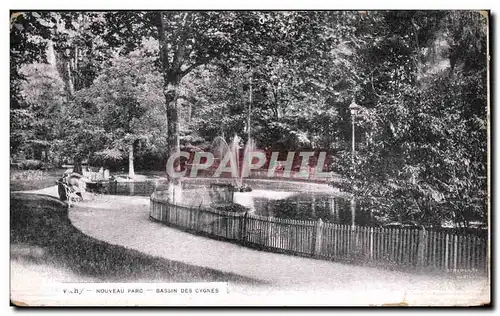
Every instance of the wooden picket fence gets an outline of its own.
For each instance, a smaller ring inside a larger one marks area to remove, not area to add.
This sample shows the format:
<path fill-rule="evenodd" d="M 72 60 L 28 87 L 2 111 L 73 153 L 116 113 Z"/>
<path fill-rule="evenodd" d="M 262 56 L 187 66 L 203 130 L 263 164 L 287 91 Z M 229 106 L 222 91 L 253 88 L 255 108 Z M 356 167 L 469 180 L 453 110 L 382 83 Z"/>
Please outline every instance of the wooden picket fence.
<path fill-rule="evenodd" d="M 486 238 L 474 235 L 462 235 L 445 232 L 416 229 L 349 226 L 319 221 L 295 220 L 261 216 L 247 213 L 241 214 L 206 208 L 175 205 L 170 205 L 155 192 L 150 197 L 150 218 L 210 236 L 221 238 L 265 249 L 331 260 L 375 264 L 394 267 L 409 267 L 421 270 L 434 270 L 454 272 L 486 272 L 488 268 L 488 242 Z"/>

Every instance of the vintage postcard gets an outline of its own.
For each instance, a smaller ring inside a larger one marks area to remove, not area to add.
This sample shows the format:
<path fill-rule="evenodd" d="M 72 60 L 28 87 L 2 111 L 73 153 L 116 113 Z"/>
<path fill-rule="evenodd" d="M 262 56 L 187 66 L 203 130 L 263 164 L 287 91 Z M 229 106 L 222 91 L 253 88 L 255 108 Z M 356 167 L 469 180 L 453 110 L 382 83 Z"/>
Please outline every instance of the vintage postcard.
<path fill-rule="evenodd" d="M 489 11 L 158 11 L 28 11 L 10 11 L 10 299 L 13 306 L 479 306 L 490 304 L 490 210 Z"/>

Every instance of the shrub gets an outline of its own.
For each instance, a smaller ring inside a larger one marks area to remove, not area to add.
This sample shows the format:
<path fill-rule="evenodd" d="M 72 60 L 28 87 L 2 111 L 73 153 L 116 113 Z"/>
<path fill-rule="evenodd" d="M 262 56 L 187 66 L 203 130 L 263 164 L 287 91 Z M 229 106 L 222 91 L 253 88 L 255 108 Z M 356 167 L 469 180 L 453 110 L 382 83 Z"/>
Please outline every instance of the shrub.
<path fill-rule="evenodd" d="M 228 212 L 243 213 L 250 210 L 246 207 L 242 205 L 235 203 L 231 203 L 233 204 L 221 205 L 214 205 L 214 209 L 215 207 L 216 209 Z"/>
<path fill-rule="evenodd" d="M 46 177 L 47 175 L 46 173 L 41 170 L 26 170 L 24 171 L 20 171 L 11 173 L 11 180 L 40 180 Z"/>
<path fill-rule="evenodd" d="M 19 163 L 19 168 L 25 170 L 31 170 L 40 169 L 44 166 L 43 165 L 42 161 L 38 160 L 24 160 Z"/>

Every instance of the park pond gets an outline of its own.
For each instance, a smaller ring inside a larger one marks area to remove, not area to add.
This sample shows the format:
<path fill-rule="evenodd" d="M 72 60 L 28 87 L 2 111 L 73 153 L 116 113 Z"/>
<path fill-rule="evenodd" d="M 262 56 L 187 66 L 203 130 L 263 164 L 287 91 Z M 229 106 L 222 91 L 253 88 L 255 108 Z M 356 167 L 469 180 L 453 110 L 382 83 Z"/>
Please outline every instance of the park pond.
<path fill-rule="evenodd" d="M 354 224 L 361 226 L 387 226 L 402 227 L 400 223 L 391 221 L 377 212 L 372 212 L 371 208 L 365 205 L 360 200 L 356 201 L 353 212 L 350 196 L 346 193 L 325 183 L 302 181 L 294 181 L 286 179 L 244 179 L 244 184 L 252 189 L 250 192 L 235 192 L 232 201 L 243 206 L 253 214 L 284 219 L 315 221 L 319 219 L 326 222 L 352 226 L 354 214 Z M 182 178 L 180 187 L 173 196 L 172 204 L 189 207 L 201 207 L 208 208 L 214 206 L 213 185 L 226 184 L 234 185 L 234 180 L 230 178 L 210 178 Z M 147 175 L 139 178 L 143 181 L 138 181 L 117 177 L 117 182 L 105 182 L 108 194 L 149 196 L 155 191 L 163 191 L 167 200 L 167 178 L 157 175 Z M 450 226 L 442 223 L 442 227 L 433 227 L 441 229 L 453 229 L 454 225 Z M 411 223 L 406 223 L 402 226 L 416 227 Z M 470 228 L 476 233 L 476 229 Z"/>
<path fill-rule="evenodd" d="M 258 215 L 298 220 L 322 220 L 328 222 L 340 224 L 352 224 L 353 215 L 350 203 L 350 199 L 347 195 L 324 183 L 316 183 L 280 180 L 246 179 L 244 183 L 253 189 L 249 192 L 234 192 L 234 202 L 243 205 L 253 213 Z M 209 206 L 212 202 L 210 184 L 214 183 L 214 179 L 201 179 L 187 179 L 182 182 L 182 191 L 177 194 L 176 204 L 195 206 Z M 363 210 L 358 204 L 354 218 L 354 224 L 366 226 L 381 224 L 369 210 Z M 224 183 L 220 178 L 216 183 Z"/>

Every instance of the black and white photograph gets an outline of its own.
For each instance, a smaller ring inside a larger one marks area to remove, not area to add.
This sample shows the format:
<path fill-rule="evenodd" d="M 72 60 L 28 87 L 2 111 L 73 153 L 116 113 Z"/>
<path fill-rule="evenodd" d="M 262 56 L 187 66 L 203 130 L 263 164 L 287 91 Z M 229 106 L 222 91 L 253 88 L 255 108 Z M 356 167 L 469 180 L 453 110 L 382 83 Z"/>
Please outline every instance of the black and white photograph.
<path fill-rule="evenodd" d="M 491 169 L 490 10 L 10 10 L 9 88 L 10 236 L 10 305 L 16 307 L 69 306 L 365 306 L 489 306 L 491 302 Z"/>

